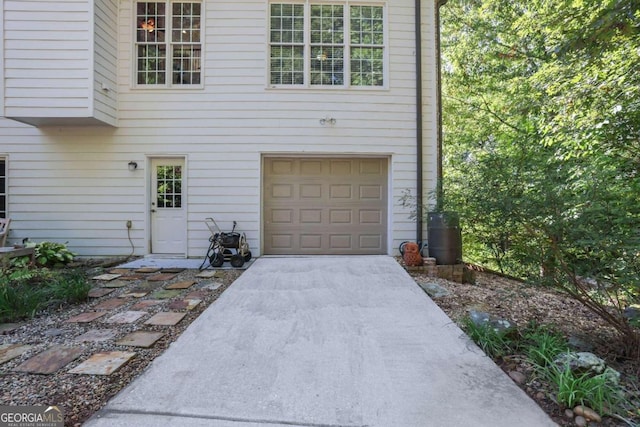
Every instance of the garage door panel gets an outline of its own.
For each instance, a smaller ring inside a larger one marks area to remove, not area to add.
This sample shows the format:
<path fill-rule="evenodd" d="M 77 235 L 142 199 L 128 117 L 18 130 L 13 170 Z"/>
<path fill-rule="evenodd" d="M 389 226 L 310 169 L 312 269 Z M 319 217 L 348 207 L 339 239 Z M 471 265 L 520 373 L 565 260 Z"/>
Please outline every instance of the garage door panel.
<path fill-rule="evenodd" d="M 305 199 L 309 198 L 314 199 L 321 199 L 323 196 L 322 185 L 318 184 L 300 184 L 299 187 L 299 194 L 301 199 Z"/>
<path fill-rule="evenodd" d="M 322 224 L 323 214 L 323 209 L 300 209 L 300 224 Z"/>
<path fill-rule="evenodd" d="M 387 190 L 387 160 L 379 158 L 371 159 L 330 159 L 326 158 L 308 159 L 277 159 L 265 158 L 263 185 L 264 230 L 265 254 L 386 254 Z"/>

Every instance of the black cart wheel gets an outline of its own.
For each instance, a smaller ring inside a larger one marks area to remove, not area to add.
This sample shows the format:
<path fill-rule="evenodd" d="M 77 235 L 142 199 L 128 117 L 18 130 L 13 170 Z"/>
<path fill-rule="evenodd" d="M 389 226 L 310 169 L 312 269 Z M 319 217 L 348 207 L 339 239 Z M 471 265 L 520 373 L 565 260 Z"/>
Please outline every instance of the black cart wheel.
<path fill-rule="evenodd" d="M 214 267 L 220 267 L 223 265 L 224 261 L 224 257 L 222 253 L 220 252 L 215 252 L 212 256 L 210 260 L 211 266 Z"/>
<path fill-rule="evenodd" d="M 231 257 L 230 262 L 231 266 L 235 268 L 239 268 L 243 266 L 245 261 L 243 256 L 239 254 L 236 254 Z"/>
<path fill-rule="evenodd" d="M 244 257 L 244 261 L 247 262 L 251 260 L 252 256 L 252 255 L 251 251 L 246 251 Z"/>

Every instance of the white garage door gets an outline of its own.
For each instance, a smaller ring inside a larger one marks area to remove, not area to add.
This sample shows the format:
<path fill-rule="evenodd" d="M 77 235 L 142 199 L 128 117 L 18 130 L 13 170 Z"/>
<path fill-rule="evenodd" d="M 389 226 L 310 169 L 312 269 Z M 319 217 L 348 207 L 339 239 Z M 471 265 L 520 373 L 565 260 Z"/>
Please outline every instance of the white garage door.
<path fill-rule="evenodd" d="M 263 172 L 264 254 L 386 254 L 387 194 L 387 158 L 273 158 L 265 157 Z"/>

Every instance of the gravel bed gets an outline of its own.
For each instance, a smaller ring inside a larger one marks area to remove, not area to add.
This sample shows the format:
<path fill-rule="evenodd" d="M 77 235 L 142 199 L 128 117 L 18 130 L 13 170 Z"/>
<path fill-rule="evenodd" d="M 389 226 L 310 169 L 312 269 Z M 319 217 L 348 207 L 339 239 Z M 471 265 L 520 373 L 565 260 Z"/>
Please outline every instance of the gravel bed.
<path fill-rule="evenodd" d="M 240 274 L 241 270 L 220 270 L 220 278 L 196 278 L 198 270 L 183 270 L 173 280 L 154 283 L 143 280 L 135 280 L 103 297 L 89 299 L 86 303 L 60 308 L 52 308 L 23 323 L 19 327 L 0 336 L 0 344 L 27 344 L 33 346 L 28 351 L 0 366 L 0 405 L 57 405 L 63 409 L 66 426 L 79 426 L 107 403 L 106 402 L 134 379 L 158 356 L 163 353 L 198 316 L 222 294 Z M 90 310 L 101 302 L 113 298 L 147 283 L 155 289 L 160 289 L 169 284 L 192 279 L 199 282 L 189 288 L 181 291 L 180 296 L 165 300 L 161 303 L 144 309 L 150 314 L 131 324 L 110 324 L 102 321 L 115 314 L 125 311 L 138 302 L 149 298 L 152 292 L 141 298 L 128 298 L 127 303 L 117 308 L 107 310 L 107 314 L 101 318 L 88 323 L 64 323 L 71 317 Z M 46 375 L 17 372 L 13 370 L 29 358 L 49 348 L 55 344 L 82 348 L 82 355 L 53 374 Z M 117 371 L 107 376 L 67 373 L 93 354 L 106 351 L 127 351 L 136 353 L 132 359 Z M 152 315 L 161 311 L 168 311 L 167 306 L 173 301 L 181 299 L 188 294 L 197 291 L 203 291 L 202 302 L 191 310 L 169 310 L 187 312 L 186 316 L 175 326 L 144 325 L 144 321 Z M 150 348 L 115 345 L 117 341 L 129 333 L 141 330 L 164 333 L 162 337 Z M 77 342 L 77 337 L 92 329 L 111 330 L 115 332 L 114 338 L 99 342 Z M 89 276 L 102 273 L 99 268 L 93 268 Z"/>

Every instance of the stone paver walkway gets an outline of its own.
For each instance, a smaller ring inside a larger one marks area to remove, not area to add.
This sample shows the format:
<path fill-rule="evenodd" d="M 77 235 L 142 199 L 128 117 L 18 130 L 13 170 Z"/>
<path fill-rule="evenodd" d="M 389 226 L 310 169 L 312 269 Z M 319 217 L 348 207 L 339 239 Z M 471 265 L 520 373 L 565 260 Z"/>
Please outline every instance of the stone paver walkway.
<path fill-rule="evenodd" d="M 84 329 L 80 334 L 69 338 L 68 345 L 53 344 L 32 355 L 11 370 L 28 374 L 49 375 L 64 369 L 71 373 L 81 375 L 111 375 L 136 356 L 136 351 L 124 351 L 153 347 L 165 334 L 158 330 L 176 325 L 210 293 L 222 285 L 212 281 L 219 273 L 215 271 L 203 271 L 197 274 L 195 280 L 174 281 L 183 268 L 164 269 L 155 267 L 144 267 L 135 269 L 117 268 L 90 278 L 95 285 L 89 292 L 89 302 L 84 310 L 63 320 L 63 324 L 72 324 Z M 0 366 L 30 351 L 34 345 L 28 343 L 8 343 L 0 345 Z M 123 351 L 102 351 L 81 357 L 87 343 L 96 343 L 109 342 L 122 347 Z M 118 330 L 110 329 L 119 324 L 132 326 L 134 331 L 118 338 Z M 61 324 L 49 330 L 56 331 L 56 336 L 66 333 Z M 20 325 L 2 325 L 2 333 L 9 332 Z M 77 359 L 82 361 L 73 368 L 67 369 Z M 155 330 L 134 330 L 147 327 Z"/>

